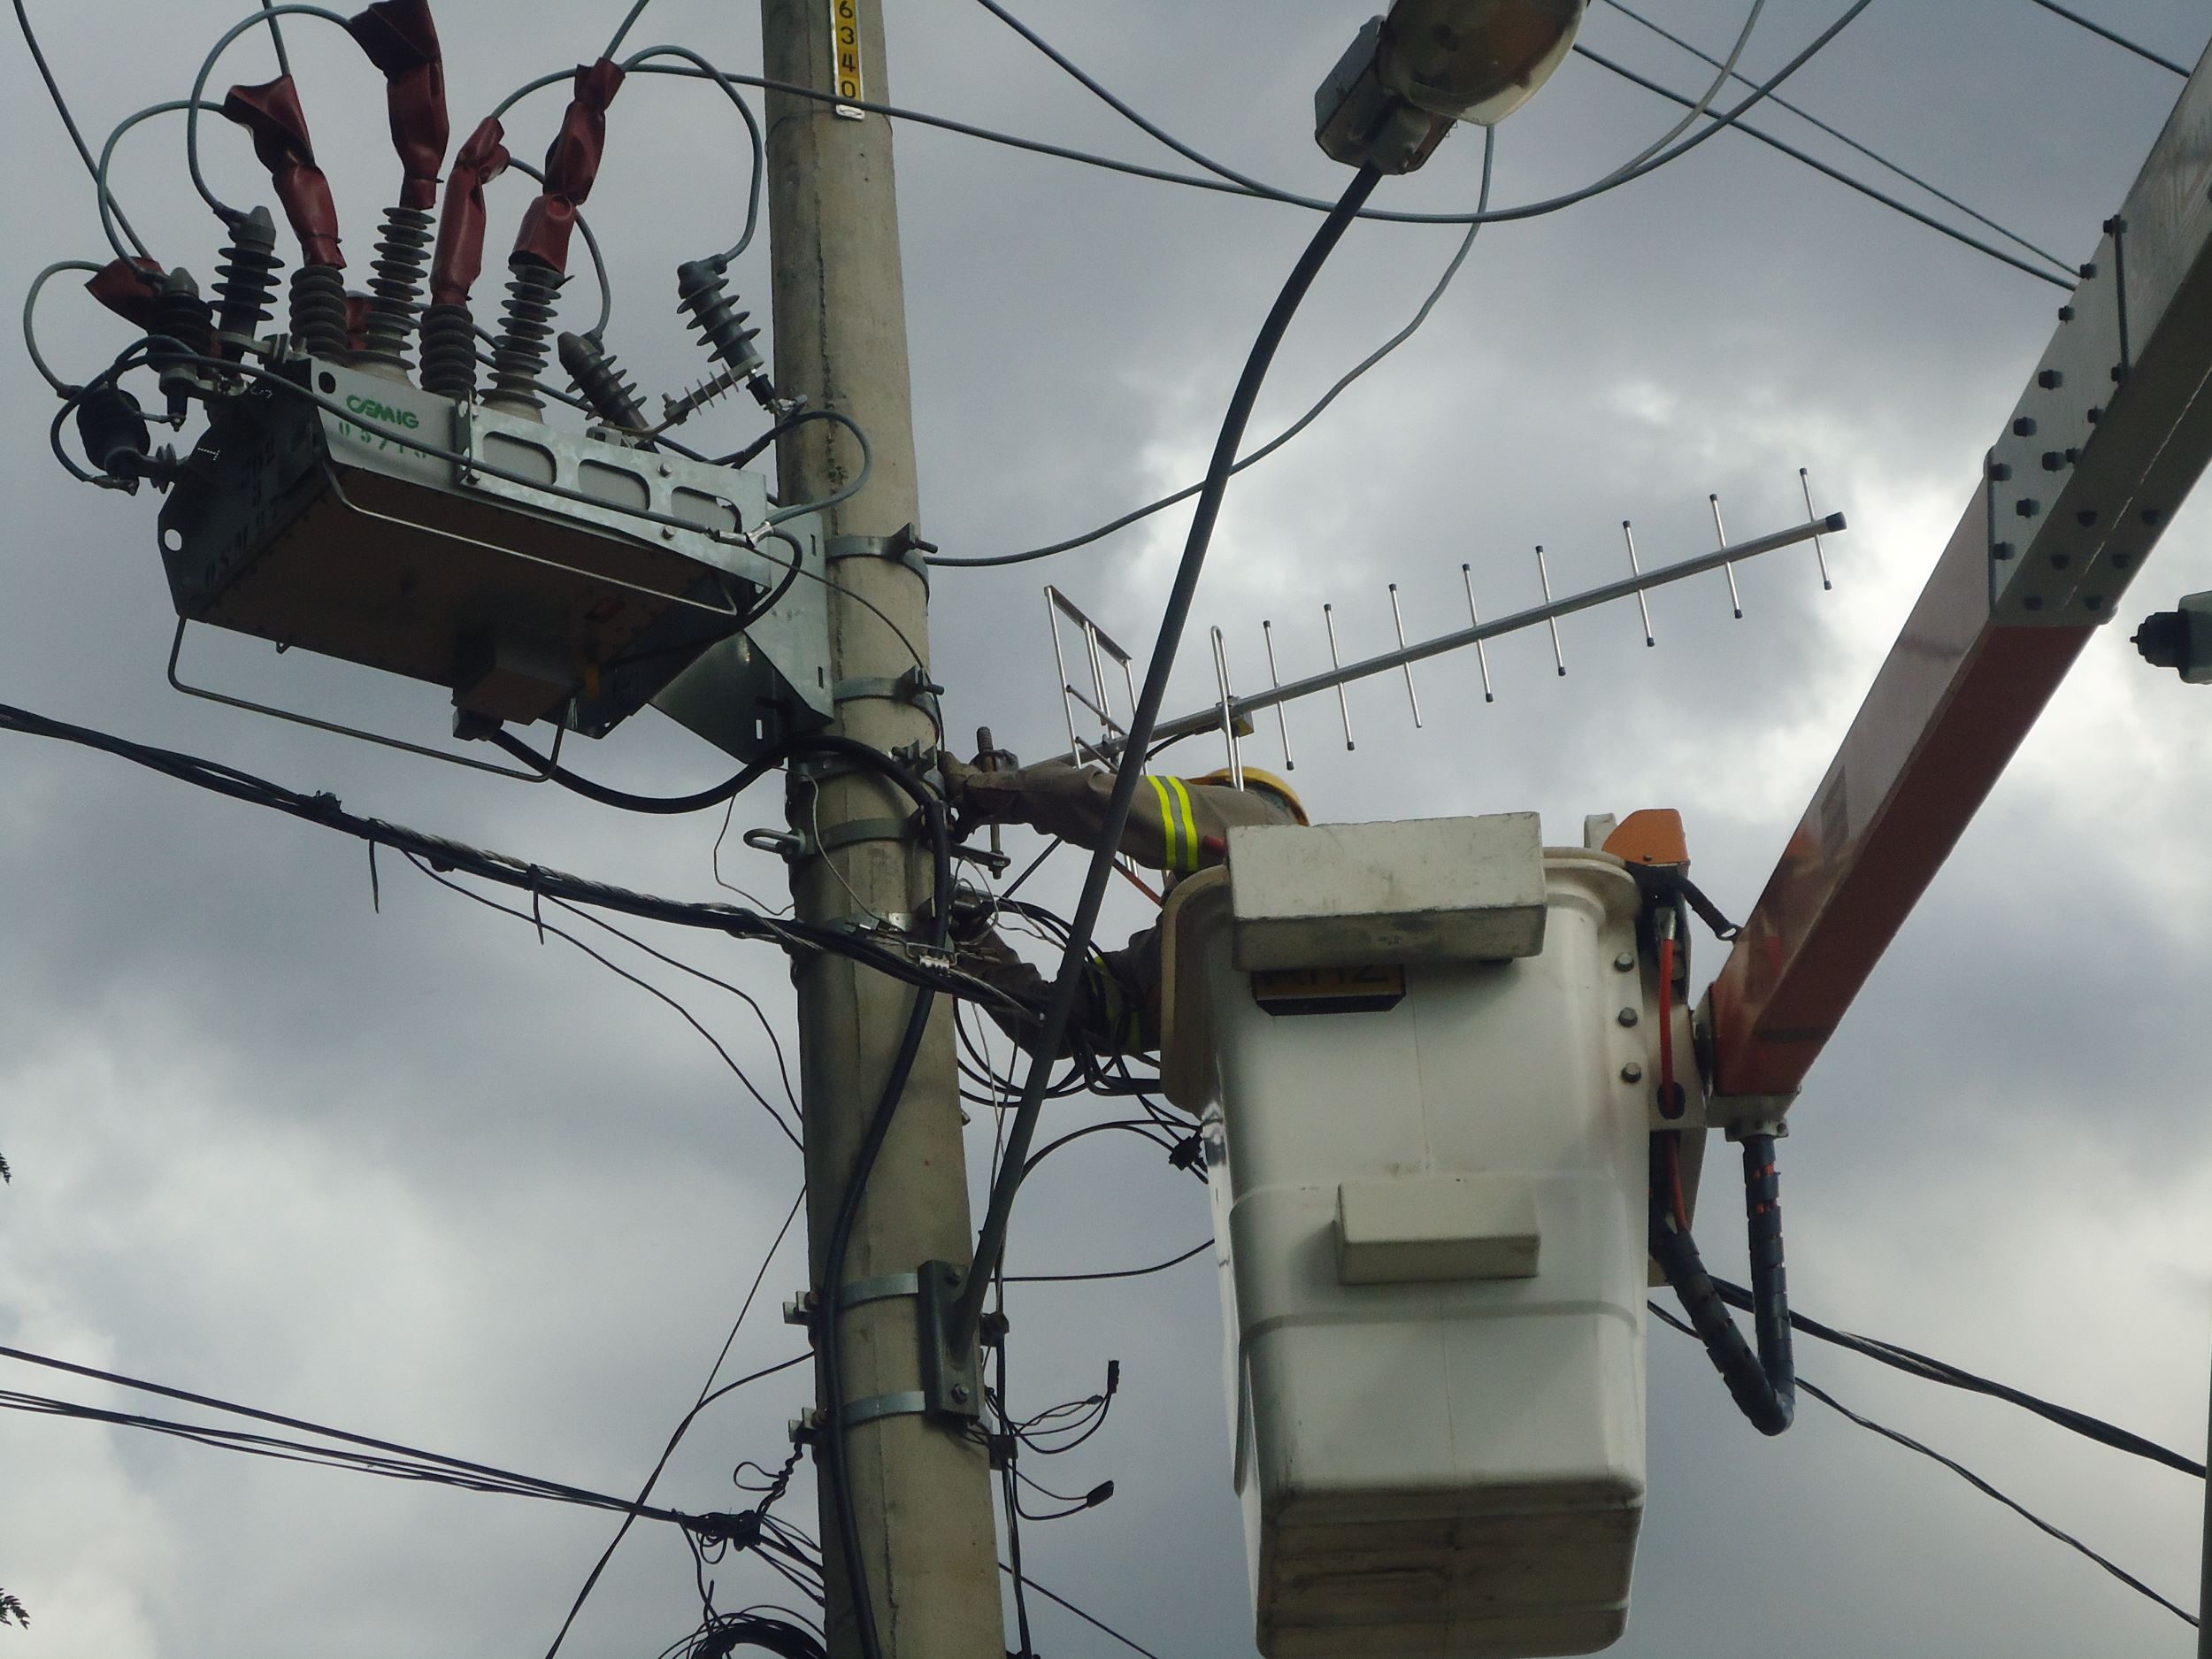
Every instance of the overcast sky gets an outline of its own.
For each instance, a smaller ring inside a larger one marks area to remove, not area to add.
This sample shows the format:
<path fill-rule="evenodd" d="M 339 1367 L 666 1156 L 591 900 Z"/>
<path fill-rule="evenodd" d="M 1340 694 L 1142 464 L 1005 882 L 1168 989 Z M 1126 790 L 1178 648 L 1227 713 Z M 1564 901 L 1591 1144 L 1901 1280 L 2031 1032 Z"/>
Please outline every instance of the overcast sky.
<path fill-rule="evenodd" d="M 797 1157 L 695 1031 L 561 941 L 385 859 L 380 915 L 359 844 L 67 748 L 0 737 L 0 1340 L 608 1491 L 634 1486 L 696 1392 L 799 1181 Z M 1655 651 L 1632 606 L 1565 629 L 1569 675 L 1538 634 L 1492 651 L 1498 701 L 1485 708 L 1471 661 L 1423 671 L 1424 731 L 1394 680 L 1352 697 L 1355 753 L 1331 703 L 1292 717 L 1295 775 L 1317 818 L 1539 809 L 1553 841 L 1575 841 L 1583 813 L 1671 803 L 1684 810 L 1701 879 L 1726 910 L 1749 907 L 1974 485 L 2052 326 L 2058 292 L 1731 134 L 1677 165 L 1552 219 L 1486 231 L 1428 330 L 1234 488 L 1194 621 L 1226 630 L 1240 680 L 1263 674 L 1259 622 L 1274 620 L 1286 676 L 1325 661 L 1320 607 L 1333 603 L 1348 654 L 1386 643 L 1398 582 L 1417 631 L 1460 613 L 1460 564 L 1486 612 L 1538 595 L 1532 548 L 1563 592 L 1620 573 L 1619 521 L 1655 564 L 1709 546 L 1709 491 L 1740 537 L 1796 522 L 1804 468 L 1853 529 L 1741 571 L 1745 620 L 1717 575 L 1653 599 Z M 2079 666 L 1818 1065 L 1784 1149 L 1792 1291 L 1816 1317 L 1933 1352 L 2199 1454 L 2212 1349 L 2212 1117 L 2202 1109 L 2212 952 L 2212 699 L 2135 658 L 2133 620 L 2212 582 L 2212 511 L 2193 509 Z M 950 552 L 992 553 L 1060 539 L 1190 480 L 1265 306 L 1312 227 L 1299 209 L 1179 189 L 905 129 L 897 141 L 926 531 Z M 0 1413 L 0 1584 L 31 1606 L 0 1649 L 42 1659 L 540 1654 L 610 1528 L 598 1515 L 274 1464 L 123 1432 Z M 1709 1364 L 1679 1336 L 1654 1329 L 1650 1490 L 1632 1615 L 1618 1652 L 1639 1659 L 2191 1653 L 2173 1619 L 1932 1464 L 1805 1403 L 1798 1427 L 1764 1441 L 1737 1417 Z M 715 897 L 708 820 L 648 821 L 177 696 L 163 673 L 173 618 L 154 544 L 155 504 L 72 484 L 42 442 L 53 403 L 18 345 L 1 376 L 10 445 L 0 699 L 227 760 L 358 809 L 613 880 Z M 1112 1424 L 1067 1463 L 1038 1472 L 1062 1491 L 1112 1478 L 1117 1495 L 1071 1520 L 1025 1529 L 1040 1579 L 1177 1659 L 1250 1653 L 1248 1591 L 1219 1393 L 1219 1306 L 1201 1263 L 1128 1282 L 1013 1292 L 1017 1403 L 1027 1411 L 1092 1392 L 1121 1361 Z M 2070 262 L 2086 258 L 2169 111 L 2179 81 L 2022 0 L 1878 4 L 1795 81 L 1808 106 Z M 1365 14 L 1333 0 L 1028 0 L 1025 16 L 1156 119 L 1227 162 L 1316 193 L 1342 174 L 1310 142 L 1310 92 Z M 1938 1445 L 2185 1604 L 2193 1604 L 2201 1491 L 1991 1402 L 1946 1396 L 1808 1343 L 1803 1371 L 1847 1402 Z M 614 257 L 611 339 L 650 392 L 697 379 L 671 268 L 729 242 L 742 134 L 713 95 L 671 81 L 623 92 L 592 214 Z M 1148 639 L 1185 522 L 1174 514 L 1084 552 L 935 584 L 934 640 L 955 732 L 988 724 L 1025 756 L 1051 752 L 1058 723 L 1039 587 L 1059 583 L 1123 641 Z M 890 65 L 901 102 L 1136 159 L 1171 163 L 970 0 L 895 0 Z M 1097 1136 L 1044 1166 L 1014 1234 L 1017 1271 L 1087 1271 L 1157 1259 L 1206 1235 L 1204 1194 L 1133 1140 Z M 1279 360 L 1254 431 L 1271 433 L 1409 317 L 1457 240 L 1452 229 L 1364 225 L 1347 237 Z M 29 1 L 94 142 L 191 70 L 240 7 Z M 1499 134 L 1497 197 L 1513 202 L 1594 178 L 1671 125 L 1674 112 L 1586 61 Z M 0 242 L 0 289 L 17 294 L 46 261 L 104 255 L 91 194 L 19 48 L 4 51 L 12 234 Z M 619 9 L 611 0 L 448 0 L 440 11 L 457 131 L 515 84 L 598 51 Z M 394 169 L 381 96 L 338 32 L 308 18 L 290 27 L 309 113 L 359 262 Z M 196 634 L 188 673 L 436 743 L 441 697 L 297 654 Z M 685 1549 L 641 1526 L 598 1589 L 569 1651 L 644 1656 L 696 1617 Z M 663 1489 L 680 1507 L 733 1508 L 740 1459 L 776 1462 L 803 1371 L 739 1393 L 695 1429 Z M 210 276 L 218 233 L 185 182 L 180 128 L 158 121 L 125 141 L 116 188 L 157 255 Z M 722 761 L 655 714 L 573 751 L 595 775 L 656 793 L 721 776 Z M 622 965 L 683 998 L 773 1098 L 776 1065 L 762 1028 L 734 999 L 597 937 Z M 676 40 L 741 69 L 758 64 L 745 5 L 657 0 L 634 42 Z M 66 282 L 50 289 L 41 338 L 65 374 L 82 376 L 129 337 Z M 768 948 L 688 938 L 653 942 L 752 990 L 787 1035 L 787 979 Z M 2078 0 L 2170 57 L 2204 49 L 2202 0 Z M 1586 39 L 1671 85 L 1702 85 L 1701 67 L 1601 5 Z M 804 1276 L 791 1249 L 772 1268 L 726 1375 L 795 1354 L 775 1313 Z M 1481 161 L 1472 134 L 1378 200 L 1471 206 Z M 1745 60 L 1755 74 L 1795 51 L 1836 0 L 1770 0 Z M 1653 16 L 1724 51 L 1740 0 L 1647 0 Z M 219 190 L 263 200 L 266 186 L 230 131 L 210 131 Z M 1057 1657 L 1120 1651 L 1047 1605 L 1039 1648 Z M 542 94 L 509 119 L 518 154 L 543 145 L 560 107 Z M 102 1392 L 10 1364 L 0 1386 L 105 1401 Z M 265 40 L 243 40 L 212 84 L 270 73 Z M 766 1572 L 724 1568 L 719 1600 L 776 1599 Z M 773 897 L 780 872 L 741 851 L 725 875 Z M 1871 168 L 1791 119 L 1771 128 L 1859 172 Z M 518 183 L 495 189 L 495 247 L 521 211 Z M 1176 705 L 1202 702 L 1210 670 L 1195 649 Z M 1740 1267 L 1741 1245 L 1716 1233 L 1709 1248 Z"/>

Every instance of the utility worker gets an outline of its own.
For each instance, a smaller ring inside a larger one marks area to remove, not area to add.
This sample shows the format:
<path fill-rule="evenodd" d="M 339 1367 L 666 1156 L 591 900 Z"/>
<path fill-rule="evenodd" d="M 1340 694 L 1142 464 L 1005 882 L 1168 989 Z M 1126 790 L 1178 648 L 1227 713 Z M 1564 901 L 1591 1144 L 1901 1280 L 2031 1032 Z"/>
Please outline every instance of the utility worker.
<path fill-rule="evenodd" d="M 1181 878 L 1225 860 L 1228 829 L 1238 826 L 1309 823 L 1304 809 L 1287 783 L 1268 772 L 1246 766 L 1240 790 L 1225 768 L 1190 779 L 1151 774 L 1141 778 L 1118 850 L 1131 862 L 1165 872 L 1171 889 Z M 1094 852 L 1103 839 L 1115 777 L 1110 771 L 1051 761 L 1014 770 L 987 771 L 941 756 L 949 803 L 964 835 L 978 826 L 1016 822 Z M 1156 1051 L 1159 1043 L 1163 938 L 1156 922 L 1119 950 L 1094 953 L 1085 988 L 1060 1052 L 1062 1057 L 1080 1048 L 1102 1055 Z M 1040 1008 L 1049 996 L 1050 982 L 999 937 L 987 904 L 956 920 L 963 964 L 992 986 Z M 1014 1041 L 1027 1048 L 1036 1038 L 1035 1027 L 995 1016 Z"/>

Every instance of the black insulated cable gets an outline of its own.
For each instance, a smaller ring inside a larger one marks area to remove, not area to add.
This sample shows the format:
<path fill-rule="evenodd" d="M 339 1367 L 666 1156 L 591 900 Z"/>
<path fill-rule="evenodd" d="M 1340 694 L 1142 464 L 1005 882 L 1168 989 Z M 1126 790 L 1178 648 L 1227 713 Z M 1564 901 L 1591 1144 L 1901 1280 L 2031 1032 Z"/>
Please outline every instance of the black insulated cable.
<path fill-rule="evenodd" d="M 13 0 L 14 10 L 23 38 L 41 78 L 73 143 L 96 184 L 100 179 L 100 170 L 50 68 L 25 9 L 24 0 Z M 114 217 L 140 257 L 149 257 L 148 247 L 119 207 L 112 210 Z"/>
<path fill-rule="evenodd" d="M 1734 123 L 1735 129 L 1909 219 L 2005 265 L 2053 286 L 2071 291 L 2078 280 L 2034 265 L 1914 207 L 1742 119 Z M 1618 77 L 1674 104 L 1687 106 L 1692 101 L 1683 94 L 1616 62 L 1591 48 L 1578 44 L 1574 52 Z"/>
<path fill-rule="evenodd" d="M 1678 1138 L 1671 1133 L 1653 1136 L 1649 1251 L 1678 1298 L 1685 1314 L 1743 1414 L 1763 1435 L 1777 1436 L 1790 1428 L 1794 1414 L 1795 1380 L 1783 1255 L 1782 1228 L 1773 1134 L 1755 1133 L 1741 1137 L 1756 1352 L 1747 1344 L 1703 1265 L 1699 1251 L 1675 1205 Z"/>
<path fill-rule="evenodd" d="M 2032 0 L 2033 4 L 2133 54 L 2186 79 L 2192 73 L 2182 65 L 2164 57 L 2053 0 Z"/>
<path fill-rule="evenodd" d="M 2095 1442 L 2200 1479 L 2206 1476 L 2206 1465 L 2152 1440 L 2085 1413 L 2057 1404 L 1898 1345 L 1835 1328 L 1792 1309 L 1789 1317 L 1793 1329 L 1919 1379 L 2008 1403 Z M 1712 1284 L 1724 1302 L 1746 1310 L 1755 1305 L 1749 1290 L 1717 1278 Z"/>
<path fill-rule="evenodd" d="M 1962 1463 L 1919 1440 L 1858 1413 L 1809 1380 L 1800 1379 L 1796 1386 L 1802 1393 L 1830 1408 L 1852 1424 L 1932 1460 L 1965 1481 L 1978 1492 L 2008 1509 L 2053 1539 L 2073 1549 L 2121 1582 L 2193 1626 L 2199 1619 L 2108 1558 L 2017 1502 Z M 1667 1325 L 1687 1335 L 1695 1336 L 1699 1333 L 1655 1302 L 1647 1302 L 1651 1314 Z"/>
<path fill-rule="evenodd" d="M 1088 976 L 1087 942 L 1094 933 L 1119 845 L 1235 460 L 1267 372 L 1304 296 L 1381 178 L 1371 167 L 1357 172 L 1288 276 L 1249 353 L 1222 425 L 1125 740 L 1099 843 L 1091 859 L 1042 1026 L 978 1242 L 970 1277 L 954 1316 L 954 1340 L 966 1342 L 979 1327 L 984 1288 L 1000 1266 L 1011 1208 L 1020 1184 L 1057 1054 Z"/>

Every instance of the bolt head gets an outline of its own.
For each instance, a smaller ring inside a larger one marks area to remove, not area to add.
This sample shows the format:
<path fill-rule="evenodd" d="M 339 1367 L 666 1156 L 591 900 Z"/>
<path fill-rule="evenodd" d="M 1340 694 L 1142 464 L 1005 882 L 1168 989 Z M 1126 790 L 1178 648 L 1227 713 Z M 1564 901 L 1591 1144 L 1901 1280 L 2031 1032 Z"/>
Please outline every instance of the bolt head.
<path fill-rule="evenodd" d="M 1623 1007 L 1617 1016 L 1617 1023 L 1624 1027 L 1633 1027 L 1639 1023 L 1640 1016 L 1639 1010 L 1632 1007 Z"/>
<path fill-rule="evenodd" d="M 1643 1074 L 1641 1065 L 1634 1062 L 1629 1062 L 1622 1067 L 1619 1074 L 1624 1083 L 1635 1084 L 1641 1080 Z"/>
<path fill-rule="evenodd" d="M 1625 972 L 1632 971 L 1636 964 L 1636 957 L 1632 953 L 1624 951 L 1616 956 L 1613 965 L 1617 972 Z"/>
<path fill-rule="evenodd" d="M 965 1403 L 971 1398 L 971 1392 L 965 1385 L 955 1385 L 950 1391 L 950 1396 L 956 1402 Z"/>

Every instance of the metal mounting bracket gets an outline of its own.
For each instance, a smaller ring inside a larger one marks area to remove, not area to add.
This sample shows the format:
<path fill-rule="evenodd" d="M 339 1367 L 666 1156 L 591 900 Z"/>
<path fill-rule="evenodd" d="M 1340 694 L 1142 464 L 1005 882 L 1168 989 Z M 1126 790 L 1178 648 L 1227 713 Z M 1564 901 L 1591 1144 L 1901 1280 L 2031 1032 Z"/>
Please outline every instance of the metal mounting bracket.
<path fill-rule="evenodd" d="M 928 1262 L 918 1270 L 919 1348 L 923 1388 L 933 1415 L 970 1421 L 979 1419 L 981 1408 L 980 1345 L 955 1330 L 954 1323 L 967 1273 L 949 1262 Z"/>
<path fill-rule="evenodd" d="M 806 830 L 776 831 L 763 827 L 746 832 L 744 842 L 754 849 L 771 853 L 794 864 L 860 843 L 874 841 L 903 841 L 911 834 L 914 820 L 910 818 L 878 818 L 853 819 L 825 830 L 818 838 Z"/>
<path fill-rule="evenodd" d="M 879 558 L 901 564 L 928 583 L 931 576 L 925 555 L 937 551 L 936 546 L 922 540 L 911 522 L 889 536 L 841 534 L 826 539 L 826 560 L 832 564 L 849 558 Z"/>
<path fill-rule="evenodd" d="M 949 1262 L 928 1262 L 914 1271 L 846 1283 L 836 1294 L 840 1313 L 876 1302 L 907 1297 L 916 1299 L 921 1388 L 872 1394 L 844 1402 L 841 1410 L 841 1426 L 847 1429 L 891 1416 L 918 1415 L 957 1421 L 978 1421 L 981 1412 L 980 1349 L 978 1343 L 956 1341 L 951 1321 L 966 1274 Z M 810 1294 L 787 1303 L 786 1318 L 792 1323 L 808 1324 L 814 1303 Z"/>
<path fill-rule="evenodd" d="M 910 668 L 899 676 L 856 677 L 840 680 L 832 688 L 833 702 L 840 705 L 854 701 L 878 700 L 906 703 L 924 710 L 935 723 L 942 720 L 937 701 L 945 687 L 929 680 L 918 668 Z"/>

